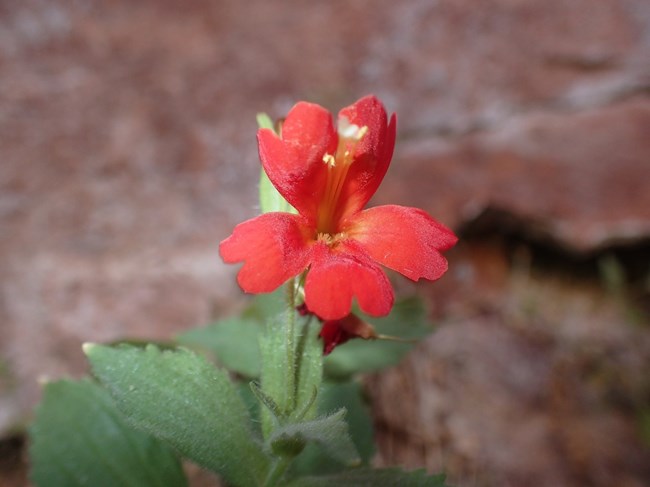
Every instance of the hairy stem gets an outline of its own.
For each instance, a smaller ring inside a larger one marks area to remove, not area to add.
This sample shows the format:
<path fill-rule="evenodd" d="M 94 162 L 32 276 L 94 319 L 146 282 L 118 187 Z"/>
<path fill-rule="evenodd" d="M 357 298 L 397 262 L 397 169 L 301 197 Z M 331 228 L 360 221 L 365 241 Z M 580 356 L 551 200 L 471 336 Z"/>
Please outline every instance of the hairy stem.
<path fill-rule="evenodd" d="M 296 348 L 295 344 L 296 338 L 296 317 L 295 304 L 296 298 L 295 279 L 291 279 L 287 285 L 287 304 L 288 308 L 287 312 L 286 345 L 286 376 L 287 380 L 286 385 L 286 396 L 287 415 L 293 412 L 297 406 L 297 379 L 299 376 L 298 361 L 296 355 Z"/>
<path fill-rule="evenodd" d="M 287 457 L 280 457 L 275 460 L 263 485 L 265 487 L 272 487 L 278 485 L 279 482 L 288 468 L 293 458 Z"/>

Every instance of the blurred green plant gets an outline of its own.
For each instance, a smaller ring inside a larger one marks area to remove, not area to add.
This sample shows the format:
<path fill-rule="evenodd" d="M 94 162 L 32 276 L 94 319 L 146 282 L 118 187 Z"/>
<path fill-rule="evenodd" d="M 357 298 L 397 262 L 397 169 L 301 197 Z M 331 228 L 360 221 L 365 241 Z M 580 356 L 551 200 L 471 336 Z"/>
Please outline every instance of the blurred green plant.
<path fill-rule="evenodd" d="M 410 298 L 398 301 L 389 317 L 368 320 L 382 333 L 414 340 L 407 342 L 354 340 L 337 347 L 324 361 L 316 327 L 296 313 L 297 339 L 294 344 L 308 363 L 296 380 L 296 399 L 285 397 L 287 376 L 274 351 L 285 344 L 281 325 L 263 325 L 264 316 L 281 316 L 285 300 L 282 292 L 256 296 L 239 316 L 185 332 L 163 347 L 129 343 L 85 346 L 95 379 L 69 380 L 47 384 L 30 431 L 31 480 L 38 487 L 109 486 L 183 486 L 187 483 L 179 462 L 182 457 L 219 474 L 229 485 L 244 486 L 272 485 L 281 478 L 288 485 L 385 485 L 444 486 L 443 477 L 396 469 L 376 470 L 367 468 L 374 451 L 374 434 L 362 388 L 357 379 L 359 374 L 394 365 L 414 346 L 416 340 L 432 330 L 420 299 Z M 271 479 L 275 466 L 283 463 L 276 479 Z M 258 381 L 266 382 L 262 398 Z"/>

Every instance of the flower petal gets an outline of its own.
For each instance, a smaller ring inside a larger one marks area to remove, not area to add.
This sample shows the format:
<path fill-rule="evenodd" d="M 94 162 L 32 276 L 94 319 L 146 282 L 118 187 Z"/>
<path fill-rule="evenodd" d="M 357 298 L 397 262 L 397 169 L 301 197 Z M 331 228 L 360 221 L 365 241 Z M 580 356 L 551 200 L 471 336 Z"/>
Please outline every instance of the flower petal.
<path fill-rule="evenodd" d="M 327 355 L 333 351 L 335 347 L 348 341 L 353 338 L 361 338 L 366 340 L 379 338 L 373 326 L 363 321 L 353 314 L 350 314 L 343 318 L 336 320 L 328 320 L 323 323 L 319 336 L 323 339 L 324 349 L 324 355 Z"/>
<path fill-rule="evenodd" d="M 363 311 L 374 316 L 382 316 L 388 314 L 393 304 L 393 292 L 389 281 L 384 272 L 368 258 L 364 251 L 352 242 L 342 242 L 334 250 L 322 242 L 317 242 L 314 246 L 311 260 L 312 264 L 305 281 L 305 302 L 309 310 L 324 320 L 334 320 L 343 318 L 350 313 L 353 298 L 355 298 Z"/>
<path fill-rule="evenodd" d="M 310 249 L 307 244 L 309 228 L 304 218 L 298 215 L 271 212 L 251 219 L 236 226 L 232 235 L 221 242 L 219 251 L 225 263 L 245 262 L 237 277 L 240 286 L 247 293 L 271 292 L 290 278 L 305 270 L 309 261 Z"/>
<path fill-rule="evenodd" d="M 323 355 L 327 355 L 333 351 L 335 347 L 348 341 L 353 336 L 343 329 L 340 325 L 341 320 L 328 320 L 323 323 L 319 336 L 323 341 Z"/>
<path fill-rule="evenodd" d="M 342 117 L 346 118 L 349 122 L 361 128 L 365 126 L 368 130 L 355 149 L 354 160 L 348 172 L 339 200 L 343 206 L 336 216 L 341 220 L 361 210 L 376 191 L 384 177 L 392 159 L 396 132 L 396 116 L 392 115 L 388 124 L 386 110 L 382 103 L 375 97 L 371 95 L 363 98 L 339 112 L 339 125 Z"/>
<path fill-rule="evenodd" d="M 419 209 L 393 205 L 387 205 L 367 209 L 350 218 L 346 223 L 345 233 L 360 244 L 370 257 L 379 263 L 402 274 L 415 281 L 422 277 L 431 280 L 440 278 L 447 269 L 447 262 L 440 252 L 451 248 L 457 241 L 457 237 L 446 227 L 432 218 L 425 212 Z"/>
<path fill-rule="evenodd" d="M 270 129 L 259 129 L 258 134 L 259 155 L 263 166 L 270 180 L 284 198 L 302 214 L 311 221 L 315 220 L 317 208 L 323 193 L 327 176 L 327 167 L 322 160 L 325 153 L 332 153 L 337 148 L 338 138 L 334 128 L 331 114 L 321 106 L 301 101 L 293 107 L 283 123 L 280 138 Z"/>

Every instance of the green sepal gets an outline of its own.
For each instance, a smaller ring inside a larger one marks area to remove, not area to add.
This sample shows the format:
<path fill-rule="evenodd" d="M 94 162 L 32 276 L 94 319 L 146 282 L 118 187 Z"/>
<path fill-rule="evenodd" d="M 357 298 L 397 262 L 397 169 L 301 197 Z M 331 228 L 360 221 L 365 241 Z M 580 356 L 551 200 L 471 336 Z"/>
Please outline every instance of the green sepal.
<path fill-rule="evenodd" d="M 219 474 L 228 482 L 242 487 L 259 485 L 267 474 L 269 466 L 268 458 L 251 432 L 250 418 L 241 398 L 223 370 L 218 370 L 202 357 L 187 350 L 161 351 L 152 345 L 142 349 L 125 346 L 114 348 L 96 345 L 85 345 L 84 350 L 90 361 L 94 373 L 115 399 L 117 406 L 134 426 L 166 442 L 187 458 Z"/>
<path fill-rule="evenodd" d="M 75 487 L 79 486 L 110 487 L 185 487 L 187 483 L 179 460 L 168 446 L 146 433 L 133 429 L 118 410 L 108 392 L 98 384 L 88 379 L 76 381 L 64 380 L 46 384 L 42 401 L 36 410 L 36 418 L 30 429 L 30 440 L 31 480 L 37 487 Z"/>

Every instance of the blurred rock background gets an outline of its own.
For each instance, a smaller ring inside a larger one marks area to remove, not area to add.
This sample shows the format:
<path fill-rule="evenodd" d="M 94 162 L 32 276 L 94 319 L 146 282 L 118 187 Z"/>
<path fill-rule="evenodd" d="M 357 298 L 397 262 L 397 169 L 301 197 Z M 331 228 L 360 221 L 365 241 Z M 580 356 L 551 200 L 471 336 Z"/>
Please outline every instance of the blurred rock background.
<path fill-rule="evenodd" d="M 236 268 L 221 264 L 216 247 L 236 223 L 255 214 L 257 170 L 255 113 L 261 110 L 279 118 L 299 99 L 321 103 L 334 111 L 371 92 L 398 114 L 398 142 L 392 168 L 373 202 L 420 206 L 456 230 L 463 240 L 450 255 L 450 272 L 441 282 L 413 286 L 398 280 L 402 292 L 418 292 L 427 299 L 438 328 L 401 366 L 366 380 L 378 432 L 377 464 L 447 470 L 452 484 L 462 486 L 642 486 L 650 484 L 650 81 L 650 4 L 645 0 L 336 0 L 330 1 L 140 0 L 0 0 L 0 486 L 26 485 L 22 430 L 39 395 L 38 378 L 81 375 L 86 369 L 80 343 L 130 337 L 161 339 L 235 311 L 243 300 L 234 280 Z"/>

